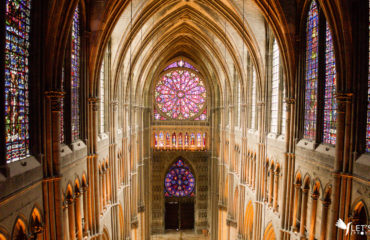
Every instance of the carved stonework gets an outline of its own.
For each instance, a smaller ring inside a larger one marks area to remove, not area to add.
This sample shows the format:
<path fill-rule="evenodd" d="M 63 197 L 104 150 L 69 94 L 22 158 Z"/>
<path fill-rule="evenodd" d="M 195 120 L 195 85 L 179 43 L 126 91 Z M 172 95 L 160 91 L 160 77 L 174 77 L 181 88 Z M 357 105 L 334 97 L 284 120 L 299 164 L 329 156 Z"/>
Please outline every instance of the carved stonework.
<path fill-rule="evenodd" d="M 64 94 L 66 93 L 59 91 L 47 91 L 46 93 L 45 91 L 45 96 L 50 103 L 52 113 L 53 112 L 60 112 L 61 110 L 61 101 L 64 97 Z"/>
<path fill-rule="evenodd" d="M 94 97 L 90 98 L 88 98 L 88 102 L 90 106 L 91 106 L 93 111 L 95 112 L 99 110 L 98 103 L 99 99 Z"/>

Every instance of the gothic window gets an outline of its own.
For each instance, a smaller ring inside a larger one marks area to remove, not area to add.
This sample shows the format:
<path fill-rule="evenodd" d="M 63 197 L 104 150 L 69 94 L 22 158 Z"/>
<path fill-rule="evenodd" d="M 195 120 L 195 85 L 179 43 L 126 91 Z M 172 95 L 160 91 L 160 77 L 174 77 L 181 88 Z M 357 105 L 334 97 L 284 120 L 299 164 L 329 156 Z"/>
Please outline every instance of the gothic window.
<path fill-rule="evenodd" d="M 205 86 L 203 81 L 199 75 L 197 69 L 187 62 L 182 59 L 174 62 L 165 68 L 164 72 L 156 84 L 154 92 L 154 103 L 155 101 L 154 116 L 154 120 L 207 120 L 207 111 L 206 106 L 207 94 Z"/>
<path fill-rule="evenodd" d="M 100 105 L 100 125 L 99 129 L 100 133 L 104 133 L 105 129 L 104 123 L 105 119 L 105 115 L 104 113 L 105 109 L 104 107 L 105 89 L 104 84 L 105 86 L 105 62 L 103 59 L 100 71 L 100 79 L 99 83 L 100 99 L 99 97 Z"/>
<path fill-rule="evenodd" d="M 324 105 L 324 117 L 323 142 L 330 144 L 335 145 L 336 141 L 336 100 L 334 95 L 336 91 L 336 76 L 335 59 L 333 46 L 333 42 L 330 28 L 328 23 L 326 26 L 326 48 L 325 57 L 326 67 L 325 82 Z"/>
<path fill-rule="evenodd" d="M 254 68 L 253 67 L 252 76 L 252 87 L 251 92 L 252 90 L 251 108 L 251 127 L 252 129 L 256 129 L 256 110 L 256 73 Z"/>
<path fill-rule="evenodd" d="M 64 143 L 65 142 L 65 138 L 64 131 L 65 130 L 64 123 L 65 118 L 64 107 L 65 105 L 64 98 L 62 98 L 61 101 L 60 122 L 60 143 Z M 65 77 L 65 70 L 64 63 L 62 67 L 61 85 L 61 91 L 64 91 Z"/>
<path fill-rule="evenodd" d="M 368 18 L 369 23 L 368 27 L 369 31 L 369 37 L 368 42 L 369 40 L 368 61 L 369 66 L 368 71 L 368 98 L 367 115 L 367 121 L 366 138 L 366 152 L 370 152 L 370 0 L 369 3 L 369 20 Z"/>
<path fill-rule="evenodd" d="M 287 105 L 285 100 L 284 100 L 282 106 L 282 115 L 281 130 L 281 134 L 284 135 L 286 134 L 286 113 Z M 283 85 L 283 95 L 282 93 L 283 98 L 285 98 L 286 91 L 285 89 L 285 85 Z"/>
<path fill-rule="evenodd" d="M 71 113 L 72 119 L 71 123 L 72 131 L 72 141 L 76 141 L 79 137 L 80 131 L 80 115 L 79 117 L 80 109 L 80 20 L 79 9 L 80 8 L 76 7 L 73 17 L 72 30 L 71 54 Z"/>
<path fill-rule="evenodd" d="M 318 69 L 319 33 L 319 13 L 317 5 L 314 0 L 311 3 L 310 8 L 308 14 L 307 25 L 306 34 L 307 32 L 306 41 L 306 62 L 305 85 L 305 102 L 304 133 L 304 137 L 309 140 L 314 140 L 316 136 L 316 128 L 317 106 L 317 97 L 318 75 Z"/>
<path fill-rule="evenodd" d="M 323 16 L 319 21 L 320 9 L 316 2 L 312 0 L 308 14 L 306 34 L 306 57 L 305 62 L 306 66 L 305 73 L 305 105 L 304 110 L 305 114 L 304 121 L 304 138 L 311 141 L 320 142 L 331 145 L 335 145 L 336 141 L 336 101 L 335 97 L 336 87 L 336 73 L 334 49 L 330 27 Z M 318 108 L 319 105 L 324 107 Z"/>
<path fill-rule="evenodd" d="M 18 1 L 12 0 L 6 0 L 5 21 L 5 103 L 5 133 L 6 155 L 6 162 L 11 162 L 25 158 L 30 155 L 29 148 L 29 70 L 30 24 L 31 0 Z"/>
<path fill-rule="evenodd" d="M 173 133 L 172 136 L 172 146 L 176 146 L 176 133 Z"/>
<path fill-rule="evenodd" d="M 280 59 L 279 48 L 276 40 L 275 39 L 273 43 L 272 58 L 272 81 L 271 102 L 271 132 L 276 133 L 278 133 L 279 107 L 280 100 L 279 96 L 280 74 Z"/>
<path fill-rule="evenodd" d="M 201 133 L 197 133 L 197 146 L 200 147 L 202 146 L 202 137 Z"/>
<path fill-rule="evenodd" d="M 185 197 L 194 196 L 195 190 L 195 180 L 194 176 L 188 166 L 185 164 L 183 160 L 179 159 L 172 165 L 166 175 L 164 184 L 165 186 L 165 197 Z"/>

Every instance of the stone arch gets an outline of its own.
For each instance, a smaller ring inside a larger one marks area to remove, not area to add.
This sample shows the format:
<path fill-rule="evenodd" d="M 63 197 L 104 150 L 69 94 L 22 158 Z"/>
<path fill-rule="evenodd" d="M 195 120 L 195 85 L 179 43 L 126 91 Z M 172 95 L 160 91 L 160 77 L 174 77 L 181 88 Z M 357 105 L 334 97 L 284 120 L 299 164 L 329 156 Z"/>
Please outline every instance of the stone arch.
<path fill-rule="evenodd" d="M 119 230 L 120 228 L 119 233 L 120 239 L 124 239 L 124 236 L 125 232 L 124 234 L 125 226 L 124 215 L 123 208 L 121 203 L 118 204 L 119 216 Z"/>
<path fill-rule="evenodd" d="M 264 233 L 264 238 L 262 239 L 267 240 L 276 240 L 276 236 L 274 228 L 272 224 L 272 222 L 270 222 L 267 226 Z"/>
<path fill-rule="evenodd" d="M 9 235 L 5 228 L 4 228 L 0 226 L 0 240 L 7 240 L 9 239 Z"/>
<path fill-rule="evenodd" d="M 295 180 L 295 184 L 303 185 L 302 184 L 302 175 L 300 171 L 299 170 L 296 174 Z"/>
<path fill-rule="evenodd" d="M 4 234 L 0 232 L 0 240 L 7 240 L 7 239 Z"/>
<path fill-rule="evenodd" d="M 311 179 L 310 181 L 311 178 L 309 174 L 306 174 L 303 181 L 303 188 L 306 189 L 310 189 L 310 183 Z"/>
<path fill-rule="evenodd" d="M 233 199 L 233 213 L 234 219 L 237 219 L 239 204 L 238 205 L 239 196 L 239 192 L 238 185 L 235 189 Z"/>
<path fill-rule="evenodd" d="M 253 234 L 253 223 L 254 213 L 252 201 L 249 201 L 246 208 L 245 215 L 245 229 L 246 237 L 248 240 L 252 240 Z"/>
<path fill-rule="evenodd" d="M 369 221 L 369 216 L 368 209 L 363 200 L 359 200 L 353 205 L 352 212 L 352 218 L 359 224 L 367 225 Z"/>
<path fill-rule="evenodd" d="M 37 206 L 34 206 L 33 211 L 32 209 L 31 214 L 29 220 L 30 225 L 29 227 L 29 231 L 34 234 L 40 234 L 43 230 L 43 217 L 40 210 Z"/>
<path fill-rule="evenodd" d="M 104 227 L 103 231 L 102 240 L 110 240 L 109 233 L 106 227 Z"/>
<path fill-rule="evenodd" d="M 316 178 L 316 179 L 313 180 L 312 185 L 312 193 L 313 195 L 317 195 L 319 196 L 323 194 L 321 194 L 322 192 L 322 185 L 320 180 Z"/>
<path fill-rule="evenodd" d="M 12 234 L 12 240 L 27 240 L 28 238 L 28 234 L 27 229 L 28 229 L 26 220 L 25 220 L 24 216 L 18 216 L 14 224 Z"/>

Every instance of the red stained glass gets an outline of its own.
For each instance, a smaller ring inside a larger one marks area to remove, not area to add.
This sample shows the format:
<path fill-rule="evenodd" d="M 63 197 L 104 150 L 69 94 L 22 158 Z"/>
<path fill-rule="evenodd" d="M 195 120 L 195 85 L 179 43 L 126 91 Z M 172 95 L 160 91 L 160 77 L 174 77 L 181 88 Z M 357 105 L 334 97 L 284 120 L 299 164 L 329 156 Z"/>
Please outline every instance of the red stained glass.
<path fill-rule="evenodd" d="M 327 23 L 326 30 L 326 50 L 325 55 L 326 65 L 325 84 L 324 107 L 324 122 L 323 139 L 324 143 L 335 145 L 336 141 L 336 100 L 335 96 L 336 88 L 336 73 L 335 58 L 334 53 L 332 36 L 331 31 Z"/>
<path fill-rule="evenodd" d="M 183 160 L 180 159 L 174 163 L 171 167 L 166 175 L 164 184 L 165 186 L 165 197 L 179 197 L 194 196 L 195 188 L 195 180 L 194 176 L 187 165 L 185 164 Z"/>
<path fill-rule="evenodd" d="M 79 139 L 80 129 L 79 105 L 80 101 L 80 70 L 80 26 L 79 11 L 78 6 L 75 10 L 73 17 L 72 31 L 71 62 L 71 111 L 72 119 L 71 123 L 72 129 L 72 141 Z"/>
<path fill-rule="evenodd" d="M 30 22 L 31 0 L 24 0 L 20 1 L 10 0 L 6 0 L 5 23 L 5 49 L 4 53 L 5 57 L 5 131 L 6 157 L 6 161 L 11 162 L 25 158 L 30 155 L 29 148 L 29 62 L 29 46 Z"/>
<path fill-rule="evenodd" d="M 206 89 L 202 81 L 196 73 L 186 70 L 174 70 L 163 75 L 156 85 L 155 90 L 155 101 L 157 108 L 154 116 L 158 121 L 162 115 L 166 118 L 179 120 L 190 119 L 198 116 L 203 110 L 206 104 Z"/>
<path fill-rule="evenodd" d="M 311 3 L 307 21 L 306 52 L 306 62 L 305 85 L 305 106 L 304 129 L 304 138 L 310 140 L 314 140 L 316 136 L 316 129 L 317 107 L 318 68 L 318 50 L 319 38 L 318 34 L 319 26 L 319 21 L 318 8 L 316 2 L 313 0 Z"/>

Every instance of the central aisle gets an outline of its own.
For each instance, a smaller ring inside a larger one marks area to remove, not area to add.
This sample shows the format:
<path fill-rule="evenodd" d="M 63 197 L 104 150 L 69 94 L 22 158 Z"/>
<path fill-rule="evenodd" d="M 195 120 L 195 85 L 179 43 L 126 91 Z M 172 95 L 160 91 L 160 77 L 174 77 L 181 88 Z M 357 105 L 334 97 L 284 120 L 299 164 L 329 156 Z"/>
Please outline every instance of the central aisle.
<path fill-rule="evenodd" d="M 210 238 L 203 235 L 194 233 L 194 231 L 192 230 L 177 231 L 175 230 L 169 230 L 164 234 L 152 235 L 151 239 L 154 240 L 207 240 Z"/>

